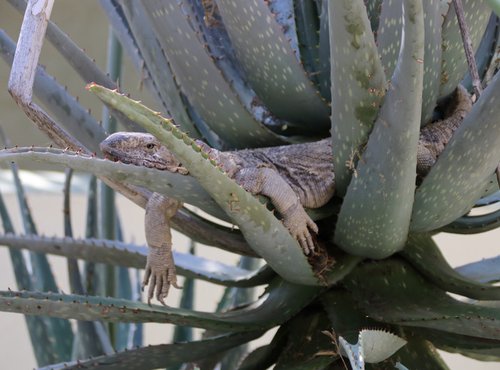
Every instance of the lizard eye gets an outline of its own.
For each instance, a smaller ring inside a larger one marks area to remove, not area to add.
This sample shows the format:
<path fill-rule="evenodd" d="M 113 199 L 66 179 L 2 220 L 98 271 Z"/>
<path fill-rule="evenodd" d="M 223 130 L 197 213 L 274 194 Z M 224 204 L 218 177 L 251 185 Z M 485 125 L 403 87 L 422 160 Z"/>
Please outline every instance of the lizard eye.
<path fill-rule="evenodd" d="M 155 146 L 156 145 L 152 143 L 148 143 L 146 146 L 147 149 L 153 149 Z"/>

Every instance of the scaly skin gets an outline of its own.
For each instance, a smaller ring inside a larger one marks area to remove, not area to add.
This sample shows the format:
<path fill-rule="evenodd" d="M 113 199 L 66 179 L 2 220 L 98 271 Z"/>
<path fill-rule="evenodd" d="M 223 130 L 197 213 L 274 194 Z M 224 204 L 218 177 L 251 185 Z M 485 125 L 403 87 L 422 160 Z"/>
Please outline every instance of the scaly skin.
<path fill-rule="evenodd" d="M 232 178 L 247 191 L 255 195 L 263 195 L 269 198 L 283 219 L 283 223 L 300 244 L 306 255 L 314 251 L 314 242 L 313 235 L 319 231 L 316 225 L 309 217 L 303 208 L 318 208 L 325 204 L 333 197 L 335 188 L 331 142 L 330 138 L 315 142 L 275 147 L 223 152 L 210 148 L 206 144 L 199 142 L 202 147 L 225 171 Z M 182 203 L 155 193 L 148 203 L 145 220 L 147 241 L 150 248 L 143 286 L 147 285 L 151 277 L 151 283 L 148 293 L 148 303 L 154 295 L 163 304 L 170 284 L 176 286 L 175 268 L 171 253 L 171 240 L 169 220 L 182 205 Z M 188 171 L 153 135 L 141 133 L 120 132 L 111 135 L 101 143 L 101 149 L 108 157 L 127 163 L 176 172 L 187 176 Z M 454 94 L 445 119 L 425 126 L 421 131 L 418 147 L 416 172 L 419 177 L 425 176 L 435 162 L 456 129 L 472 106 L 469 94 L 463 87 L 459 86 Z"/>

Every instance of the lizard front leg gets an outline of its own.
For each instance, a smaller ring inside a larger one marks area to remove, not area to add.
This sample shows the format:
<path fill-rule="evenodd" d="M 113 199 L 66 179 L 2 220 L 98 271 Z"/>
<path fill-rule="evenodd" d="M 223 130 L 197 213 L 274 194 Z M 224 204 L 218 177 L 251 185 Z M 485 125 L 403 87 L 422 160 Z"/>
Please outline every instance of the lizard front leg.
<path fill-rule="evenodd" d="M 170 220 L 182 205 L 180 201 L 164 196 L 158 193 L 154 193 L 149 199 L 146 207 L 145 222 L 145 231 L 147 243 L 149 248 L 145 273 L 142 285 L 143 289 L 149 282 L 148 297 L 148 305 L 154 295 L 158 301 L 165 305 L 164 298 L 167 297 L 170 285 L 178 288 L 176 276 L 176 271 L 172 254 L 172 240 L 170 226 Z"/>
<path fill-rule="evenodd" d="M 311 231 L 317 234 L 318 230 L 317 226 L 307 214 L 304 209 L 297 194 L 293 190 L 290 186 L 276 171 L 271 168 L 265 167 L 259 167 L 255 168 L 243 168 L 236 172 L 234 179 L 247 191 L 255 195 L 260 194 L 269 197 L 277 211 L 282 215 L 284 224 L 294 238 L 298 241 L 306 255 L 314 251 L 315 247 Z"/>

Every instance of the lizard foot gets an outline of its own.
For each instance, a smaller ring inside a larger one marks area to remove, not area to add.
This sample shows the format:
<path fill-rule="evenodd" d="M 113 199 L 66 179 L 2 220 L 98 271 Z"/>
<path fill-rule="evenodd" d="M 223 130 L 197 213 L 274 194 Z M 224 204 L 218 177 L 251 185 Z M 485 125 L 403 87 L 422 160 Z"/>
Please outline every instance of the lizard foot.
<path fill-rule="evenodd" d="M 181 288 L 177 283 L 177 278 L 176 271 L 171 252 L 165 248 L 150 248 L 150 251 L 148 255 L 144 278 L 142 284 L 142 291 L 149 284 L 147 298 L 148 296 L 148 305 L 151 305 L 151 300 L 154 296 L 162 305 L 167 305 L 164 301 L 168 294 L 171 285 L 178 289 Z"/>
<path fill-rule="evenodd" d="M 303 250 L 306 256 L 315 251 L 315 245 L 311 231 L 316 235 L 318 232 L 318 228 L 314 221 L 309 217 L 301 205 L 298 204 L 292 212 L 287 211 L 288 214 L 284 217 L 283 222 L 291 234 L 299 243 Z"/>

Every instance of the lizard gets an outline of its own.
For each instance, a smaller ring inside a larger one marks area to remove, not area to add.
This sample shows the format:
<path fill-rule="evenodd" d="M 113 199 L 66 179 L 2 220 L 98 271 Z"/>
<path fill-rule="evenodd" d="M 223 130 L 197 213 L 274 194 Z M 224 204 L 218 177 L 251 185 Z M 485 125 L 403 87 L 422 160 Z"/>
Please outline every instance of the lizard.
<path fill-rule="evenodd" d="M 216 161 L 228 175 L 247 191 L 254 195 L 263 195 L 269 198 L 271 202 L 282 217 L 282 221 L 291 234 L 299 243 L 306 255 L 314 252 L 314 241 L 313 234 L 317 234 L 319 228 L 306 212 L 304 208 L 317 208 L 323 206 L 334 196 L 335 186 L 331 139 L 327 138 L 319 141 L 273 147 L 227 151 L 221 151 L 211 148 L 201 141 L 197 141 L 210 158 Z M 169 220 L 183 204 L 179 201 L 154 193 L 146 205 L 145 228 L 149 250 L 143 283 L 143 288 L 151 282 L 148 293 L 148 304 L 154 295 L 163 305 L 170 285 L 177 287 L 175 267 L 172 256 L 172 245 Z M 174 155 L 152 135 L 146 133 L 118 132 L 107 137 L 99 146 L 107 158 L 131 164 L 175 172 L 187 176 L 190 172 L 176 159 Z M 451 99 L 446 100 L 445 117 L 441 120 L 428 124 L 421 129 L 418 145 L 416 175 L 423 178 L 429 171 L 459 125 L 472 106 L 471 98 L 465 88 L 458 86 Z"/>

